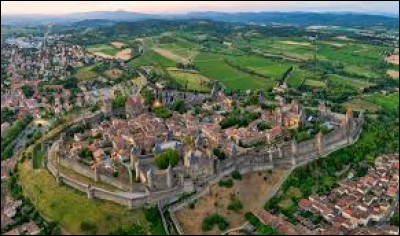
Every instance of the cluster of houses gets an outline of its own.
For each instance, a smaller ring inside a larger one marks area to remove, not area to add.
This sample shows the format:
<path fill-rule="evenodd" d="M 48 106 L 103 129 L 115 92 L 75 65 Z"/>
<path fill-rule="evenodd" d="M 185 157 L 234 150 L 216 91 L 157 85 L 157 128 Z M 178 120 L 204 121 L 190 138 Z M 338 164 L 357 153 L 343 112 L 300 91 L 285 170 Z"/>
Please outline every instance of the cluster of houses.
<path fill-rule="evenodd" d="M 1 53 L 2 61 L 2 71 L 7 77 L 2 81 L 1 102 L 1 108 L 7 108 L 17 111 L 20 118 L 29 113 L 36 117 L 40 117 L 44 111 L 50 111 L 56 113 L 71 110 L 75 104 L 80 104 L 77 98 L 70 98 L 71 91 L 60 85 L 42 85 L 42 83 L 50 83 L 54 81 L 64 81 L 70 78 L 74 67 L 83 66 L 90 58 L 81 47 L 67 43 L 64 36 L 48 36 L 44 38 L 33 38 L 40 43 L 38 47 L 25 47 L 24 44 L 16 43 L 2 43 L 2 49 Z M 22 89 L 27 86 L 31 87 L 34 92 L 32 96 L 26 97 Z"/>
<path fill-rule="evenodd" d="M 329 195 L 312 195 L 308 199 L 304 199 L 299 202 L 299 209 L 303 211 L 310 212 L 323 218 L 323 222 L 316 225 L 310 220 L 298 214 L 295 219 L 300 223 L 296 225 L 291 224 L 281 217 L 262 211 L 258 212 L 257 215 L 264 223 L 273 226 L 280 232 L 291 235 L 297 234 L 306 235 L 314 234 L 325 235 L 398 235 L 399 231 L 399 227 L 386 225 L 388 221 L 398 209 L 399 185 L 399 154 L 379 156 L 375 163 L 375 167 L 371 167 L 366 175 L 360 178 L 354 178 L 351 173 L 349 178 L 339 183 L 339 187 L 335 188 Z"/>
<path fill-rule="evenodd" d="M 35 40 L 40 43 L 38 47 L 26 47 L 18 43 L 11 43 L 12 41 L 3 42 L 1 54 L 2 60 L 2 73 L 5 73 L 6 79 L 2 80 L 1 95 L 1 106 L 2 110 L 7 108 L 16 112 L 16 118 L 22 118 L 29 114 L 36 118 L 46 118 L 60 115 L 64 112 L 72 110 L 73 108 L 88 107 L 98 103 L 102 99 L 112 99 L 114 96 L 113 91 L 118 89 L 123 90 L 116 85 L 109 87 L 103 87 L 99 88 L 85 81 L 78 83 L 78 87 L 74 89 L 59 84 L 60 81 L 68 81 L 73 75 L 73 69 L 103 61 L 107 61 L 112 64 L 113 63 L 124 69 L 127 67 L 123 62 L 115 62 L 87 53 L 84 49 L 79 46 L 68 43 L 67 36 L 62 35 L 60 36 L 48 36 L 44 38 L 35 38 L 30 41 Z M 28 97 L 24 95 L 23 88 L 27 86 L 31 87 L 34 93 Z M 6 132 L 10 125 L 9 123 L 4 123 L 1 128 L 2 134 Z"/>

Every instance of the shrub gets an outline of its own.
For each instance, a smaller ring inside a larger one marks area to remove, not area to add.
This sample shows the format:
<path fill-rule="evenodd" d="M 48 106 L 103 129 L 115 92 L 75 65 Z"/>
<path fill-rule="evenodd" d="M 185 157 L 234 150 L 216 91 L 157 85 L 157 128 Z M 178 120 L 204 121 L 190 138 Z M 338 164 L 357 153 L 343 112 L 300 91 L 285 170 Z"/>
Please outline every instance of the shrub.
<path fill-rule="evenodd" d="M 232 174 L 232 178 L 236 180 L 242 180 L 242 176 L 239 171 L 235 170 Z"/>
<path fill-rule="evenodd" d="M 94 234 L 97 232 L 97 227 L 93 222 L 84 220 L 85 221 L 82 221 L 80 225 L 80 229 L 84 232 Z"/>
<path fill-rule="evenodd" d="M 241 201 L 236 196 L 232 196 L 231 199 L 231 201 L 228 207 L 228 210 L 235 211 L 233 212 L 238 212 L 243 209 L 243 205 Z"/>
<path fill-rule="evenodd" d="M 224 160 L 228 157 L 227 156 L 222 150 L 218 148 L 214 148 L 213 150 L 213 154 L 220 160 Z"/>
<path fill-rule="evenodd" d="M 211 231 L 216 224 L 221 232 L 222 231 L 226 230 L 229 226 L 229 224 L 221 215 L 217 214 L 213 214 L 213 215 L 206 217 L 203 221 L 202 226 L 202 230 L 205 231 Z"/>
<path fill-rule="evenodd" d="M 155 110 L 155 115 L 159 118 L 166 119 L 171 117 L 172 115 L 171 111 L 165 108 L 158 108 L 156 109 Z"/>
<path fill-rule="evenodd" d="M 226 180 L 221 180 L 219 183 L 219 185 L 220 187 L 229 188 L 233 187 L 234 184 L 232 179 L 228 179 Z"/>

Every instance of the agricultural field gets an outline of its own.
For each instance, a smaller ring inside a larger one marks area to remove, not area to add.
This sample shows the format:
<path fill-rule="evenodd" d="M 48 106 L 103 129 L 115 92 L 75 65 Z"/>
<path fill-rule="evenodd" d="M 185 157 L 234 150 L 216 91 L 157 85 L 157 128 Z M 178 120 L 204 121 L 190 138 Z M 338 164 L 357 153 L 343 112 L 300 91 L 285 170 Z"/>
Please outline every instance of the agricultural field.
<path fill-rule="evenodd" d="M 273 61 L 259 56 L 247 55 L 242 56 L 227 56 L 226 59 L 230 63 L 237 66 L 253 71 L 264 76 L 269 77 L 273 79 L 280 79 L 289 68 L 295 64 L 283 61 Z"/>
<path fill-rule="evenodd" d="M 346 87 L 351 89 L 360 91 L 364 90 L 364 89 L 374 85 L 374 84 L 369 82 L 357 79 L 347 77 L 338 75 L 335 75 L 333 74 L 328 76 L 329 85 L 333 87 Z"/>
<path fill-rule="evenodd" d="M 394 93 L 387 95 L 380 94 L 376 94 L 369 96 L 365 97 L 366 100 L 371 102 L 379 106 L 380 106 L 386 110 L 395 110 L 399 108 L 399 93 L 397 92 L 398 93 Z"/>
<path fill-rule="evenodd" d="M 158 44 L 156 48 L 155 47 L 155 51 L 159 52 L 161 55 L 165 54 L 174 56 L 176 60 L 173 61 L 179 60 L 176 62 L 182 61 L 185 63 L 189 62 L 189 61 L 197 55 L 198 51 L 198 45 L 194 44 L 183 39 L 179 38 L 175 37 L 177 38 L 173 38 L 177 41 L 173 43 Z"/>
<path fill-rule="evenodd" d="M 229 90 L 238 90 L 259 89 L 267 91 L 273 88 L 289 68 L 295 68 L 287 80 L 288 85 L 293 88 L 305 88 L 328 89 L 332 93 L 359 92 L 374 85 L 387 75 L 396 78 L 396 71 L 386 69 L 385 54 L 388 50 L 387 46 L 365 44 L 355 40 L 336 38 L 322 40 L 317 42 L 317 58 L 320 63 L 317 76 L 314 69 L 315 42 L 308 38 L 284 37 L 280 38 L 274 37 L 266 38 L 259 35 L 250 35 L 247 40 L 237 37 L 230 38 L 229 43 L 225 41 L 218 42 L 214 40 L 194 43 L 196 38 L 193 34 L 181 32 L 169 32 L 153 38 L 146 38 L 144 54 L 132 60 L 132 64 L 136 67 L 148 65 L 159 66 L 165 69 L 175 67 L 177 63 L 193 64 L 200 74 L 212 80 L 218 80 Z M 177 75 L 179 82 L 185 82 L 181 75 Z M 327 73 L 329 78 L 322 78 L 322 73 Z M 243 48 L 250 48 L 250 50 L 242 51 Z M 167 40 L 161 39 L 167 36 Z M 187 39 L 193 38 L 193 42 Z"/>
<path fill-rule="evenodd" d="M 205 92 L 209 92 L 211 87 L 209 78 L 203 76 L 196 72 L 179 70 L 178 69 L 170 68 L 172 69 L 168 69 L 168 72 L 172 78 L 173 78 L 180 84 L 185 88 L 190 91 Z"/>
<path fill-rule="evenodd" d="M 123 48 L 124 44 L 118 42 L 114 42 L 110 44 L 101 44 L 91 45 L 86 48 L 88 52 L 89 52 L 95 55 L 103 57 L 109 59 L 119 59 L 127 61 L 127 60 L 131 59 L 132 55 L 132 49 L 128 48 Z"/>
<path fill-rule="evenodd" d="M 381 108 L 381 107 L 369 101 L 367 101 L 361 98 L 355 98 L 343 104 L 343 108 L 344 106 L 347 110 L 349 108 L 355 110 L 365 110 L 371 112 L 376 112 L 382 109 Z"/>
<path fill-rule="evenodd" d="M 95 45 L 91 45 L 87 47 L 87 51 L 93 53 L 101 53 L 112 56 L 116 54 L 119 50 L 118 48 L 112 45 L 102 44 L 99 44 Z"/>
<path fill-rule="evenodd" d="M 221 56 L 217 54 L 209 53 L 200 53 L 196 58 L 194 63 L 200 72 L 202 74 L 209 78 L 220 81 L 228 90 L 240 90 L 255 89 L 266 90 L 270 89 L 275 86 L 275 82 L 273 80 L 264 78 L 259 76 L 249 74 L 241 71 L 227 64 Z"/>
<path fill-rule="evenodd" d="M 334 39 L 327 41 L 317 41 L 317 57 L 318 61 L 327 62 L 334 65 L 343 66 L 346 73 L 354 75 L 358 77 L 372 78 L 377 79 L 385 73 L 380 67 L 385 64 L 384 55 L 389 49 L 388 47 L 377 45 L 373 45 L 365 44 L 354 41 L 339 41 Z M 277 38 L 259 39 L 250 39 L 250 46 L 254 49 L 260 50 L 267 55 L 279 55 L 284 57 L 288 60 L 296 60 L 300 61 L 314 60 L 316 48 L 313 41 L 302 38 L 284 38 L 286 39 Z"/>
<path fill-rule="evenodd" d="M 151 49 L 149 49 L 144 52 L 140 57 L 133 59 L 131 63 L 135 67 L 145 66 L 154 65 L 165 67 L 172 67 L 176 66 L 176 62 L 165 57 L 155 52 Z"/>

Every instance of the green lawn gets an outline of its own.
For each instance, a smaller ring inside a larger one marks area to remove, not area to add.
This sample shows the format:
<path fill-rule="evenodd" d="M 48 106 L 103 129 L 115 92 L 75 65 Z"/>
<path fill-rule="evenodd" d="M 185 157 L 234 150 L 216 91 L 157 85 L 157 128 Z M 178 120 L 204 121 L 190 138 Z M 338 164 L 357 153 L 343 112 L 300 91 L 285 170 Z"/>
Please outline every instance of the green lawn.
<path fill-rule="evenodd" d="M 137 210 L 131 211 L 124 207 L 108 202 L 97 200 L 89 200 L 86 195 L 78 192 L 65 186 L 58 186 L 54 178 L 45 169 L 33 170 L 29 162 L 25 162 L 19 167 L 20 183 L 23 188 L 24 195 L 30 199 L 42 215 L 46 218 L 59 222 L 62 227 L 69 233 L 75 235 L 80 235 L 84 234 L 80 228 L 81 221 L 90 221 L 96 225 L 97 234 L 108 234 L 120 227 L 127 227 L 136 224 L 140 224 L 145 228 L 147 232 L 151 232 L 150 226 L 145 218 L 142 210 Z"/>

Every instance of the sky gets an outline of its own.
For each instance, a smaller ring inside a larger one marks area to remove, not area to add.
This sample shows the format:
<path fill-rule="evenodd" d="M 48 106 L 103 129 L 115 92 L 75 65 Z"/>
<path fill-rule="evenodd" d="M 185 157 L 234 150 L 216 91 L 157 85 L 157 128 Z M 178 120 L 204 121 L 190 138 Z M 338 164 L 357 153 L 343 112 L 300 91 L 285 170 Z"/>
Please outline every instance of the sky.
<path fill-rule="evenodd" d="M 349 11 L 373 13 L 379 12 L 383 13 L 398 14 L 399 10 L 399 1 L 301 1 L 45 1 L 1 1 L 1 15 L 14 14 L 64 14 L 78 12 L 103 11 L 112 11 L 121 10 L 146 13 L 184 13 L 194 11 L 223 11 L 227 12 L 250 11 Z"/>

